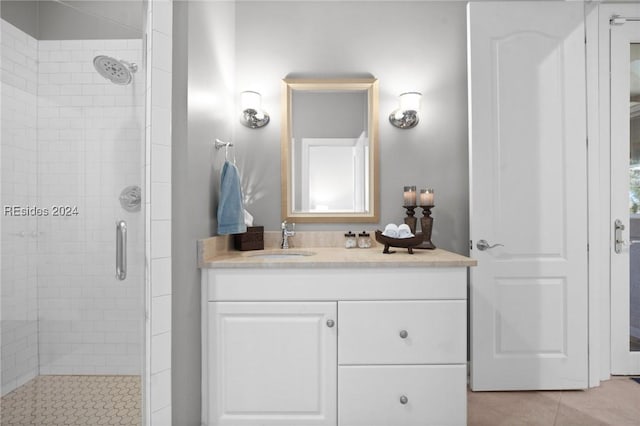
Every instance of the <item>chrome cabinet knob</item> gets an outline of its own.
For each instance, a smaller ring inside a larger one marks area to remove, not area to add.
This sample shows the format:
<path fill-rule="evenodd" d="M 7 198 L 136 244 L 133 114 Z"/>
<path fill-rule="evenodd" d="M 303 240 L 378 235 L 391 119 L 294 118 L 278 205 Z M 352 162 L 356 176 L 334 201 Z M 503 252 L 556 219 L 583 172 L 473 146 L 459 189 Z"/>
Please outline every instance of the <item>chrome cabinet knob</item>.
<path fill-rule="evenodd" d="M 405 330 L 401 330 L 399 334 L 400 338 L 405 339 L 408 337 L 408 332 Z"/>
<path fill-rule="evenodd" d="M 330 328 L 334 327 L 335 323 L 334 320 L 330 319 L 328 321 L 327 319 L 326 325 Z"/>
<path fill-rule="evenodd" d="M 402 405 L 406 405 L 408 403 L 408 399 L 407 396 L 403 395 L 400 398 L 400 402 Z"/>

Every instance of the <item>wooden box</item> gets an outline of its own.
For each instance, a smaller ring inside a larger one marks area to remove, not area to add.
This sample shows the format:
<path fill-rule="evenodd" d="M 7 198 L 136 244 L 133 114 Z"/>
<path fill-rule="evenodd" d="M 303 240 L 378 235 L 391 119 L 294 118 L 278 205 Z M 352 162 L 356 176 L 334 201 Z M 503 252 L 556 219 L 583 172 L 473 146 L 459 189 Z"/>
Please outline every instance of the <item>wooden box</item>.
<path fill-rule="evenodd" d="M 234 234 L 234 248 L 241 251 L 256 250 L 264 250 L 264 226 L 253 226 L 251 227 L 247 227 L 247 232 L 239 234 Z"/>

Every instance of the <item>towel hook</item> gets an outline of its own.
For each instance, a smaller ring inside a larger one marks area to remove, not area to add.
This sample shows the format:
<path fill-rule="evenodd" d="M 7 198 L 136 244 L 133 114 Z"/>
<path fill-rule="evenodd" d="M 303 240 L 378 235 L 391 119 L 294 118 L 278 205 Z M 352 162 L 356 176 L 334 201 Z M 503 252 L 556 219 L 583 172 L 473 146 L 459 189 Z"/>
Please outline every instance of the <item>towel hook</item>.
<path fill-rule="evenodd" d="M 233 147 L 235 145 L 234 144 L 230 142 L 226 142 L 216 138 L 214 147 L 215 146 L 216 150 L 219 150 L 224 147 L 225 149 L 225 160 L 228 161 L 228 151 L 229 147 Z M 233 160 L 234 166 L 236 162 L 235 155 L 235 149 L 233 152 Z"/>

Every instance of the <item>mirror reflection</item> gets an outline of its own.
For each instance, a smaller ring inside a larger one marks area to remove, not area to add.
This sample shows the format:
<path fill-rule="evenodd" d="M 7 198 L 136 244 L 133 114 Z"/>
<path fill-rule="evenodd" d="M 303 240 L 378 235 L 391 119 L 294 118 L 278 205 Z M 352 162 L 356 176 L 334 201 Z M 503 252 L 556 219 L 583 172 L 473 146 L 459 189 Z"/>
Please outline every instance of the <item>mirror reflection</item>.
<path fill-rule="evenodd" d="M 283 168 L 283 218 L 295 218 L 298 222 L 360 221 L 377 221 L 375 189 L 376 173 L 376 152 L 377 122 L 372 110 L 377 109 L 376 79 L 359 79 L 355 80 L 285 80 L 283 88 L 283 103 L 285 110 L 283 124 L 282 151 L 285 164 Z"/>

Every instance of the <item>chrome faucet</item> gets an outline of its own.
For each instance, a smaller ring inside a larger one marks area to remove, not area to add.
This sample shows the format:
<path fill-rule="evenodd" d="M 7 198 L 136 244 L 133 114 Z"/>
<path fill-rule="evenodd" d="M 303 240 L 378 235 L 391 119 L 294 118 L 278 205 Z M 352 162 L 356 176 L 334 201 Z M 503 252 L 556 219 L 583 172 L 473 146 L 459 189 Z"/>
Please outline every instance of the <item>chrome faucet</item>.
<path fill-rule="evenodd" d="M 284 249 L 288 249 L 289 247 L 288 238 L 294 236 L 295 234 L 295 223 L 289 223 L 288 224 L 286 220 L 281 223 L 282 235 L 281 248 Z"/>

